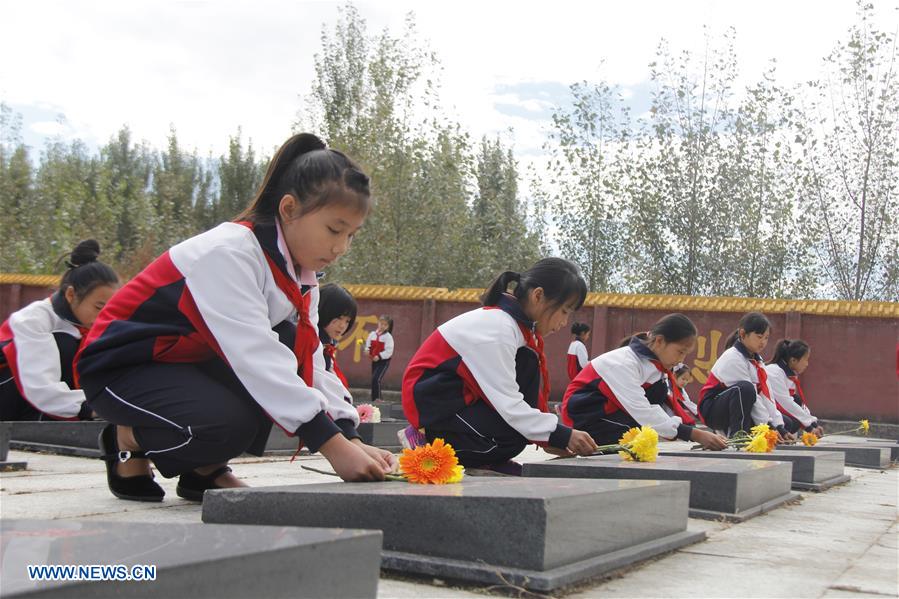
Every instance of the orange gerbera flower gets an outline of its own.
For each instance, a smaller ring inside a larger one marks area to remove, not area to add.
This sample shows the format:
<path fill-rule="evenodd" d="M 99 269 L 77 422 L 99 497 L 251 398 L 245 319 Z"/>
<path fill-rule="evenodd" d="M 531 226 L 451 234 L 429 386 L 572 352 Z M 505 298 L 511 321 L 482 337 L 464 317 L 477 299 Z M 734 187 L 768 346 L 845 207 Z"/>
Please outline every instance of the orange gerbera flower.
<path fill-rule="evenodd" d="M 775 430 L 769 430 L 764 433 L 768 446 L 768 453 L 774 450 L 777 444 L 778 438 L 778 432 Z"/>
<path fill-rule="evenodd" d="M 431 443 L 411 449 L 405 449 L 399 459 L 401 472 L 409 482 L 421 484 L 444 484 L 461 480 L 461 468 L 458 464 L 458 460 L 452 447 L 443 440 L 438 438 Z"/>
<path fill-rule="evenodd" d="M 813 432 L 803 432 L 801 439 L 802 443 L 806 446 L 810 447 L 816 445 L 818 438 Z"/>

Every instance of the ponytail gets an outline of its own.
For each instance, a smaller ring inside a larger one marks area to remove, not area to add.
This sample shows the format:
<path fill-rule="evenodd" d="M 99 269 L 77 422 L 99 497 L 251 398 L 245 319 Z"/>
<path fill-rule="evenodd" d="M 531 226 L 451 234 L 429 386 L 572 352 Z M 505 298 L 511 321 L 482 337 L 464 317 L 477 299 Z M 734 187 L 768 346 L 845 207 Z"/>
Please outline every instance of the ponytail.
<path fill-rule="evenodd" d="M 771 328 L 770 321 L 762 313 L 756 312 L 749 312 L 742 317 L 737 328 L 727 339 L 725 343 L 725 349 L 731 348 L 739 337 L 740 330 L 743 330 L 745 334 L 754 333 L 762 335 Z"/>
<path fill-rule="evenodd" d="M 809 351 L 810 347 L 804 340 L 796 340 L 782 339 L 776 343 L 773 359 L 769 363 L 779 363 L 788 364 L 789 359 L 801 360 Z"/>
<path fill-rule="evenodd" d="M 628 346 L 633 339 L 637 339 L 641 341 L 645 342 L 649 340 L 649 335 L 645 332 L 639 332 L 631 335 L 626 336 L 619 341 L 618 347 L 624 347 Z"/>
<path fill-rule="evenodd" d="M 523 304 L 532 289 L 542 288 L 546 299 L 554 306 L 560 306 L 568 302 L 575 301 L 575 310 L 581 308 L 586 298 L 587 290 L 586 284 L 577 266 L 568 260 L 557 258 L 543 258 L 522 274 L 512 271 L 505 271 L 496 278 L 481 297 L 482 306 L 496 306 L 504 293 L 510 293 Z M 509 288 L 514 283 L 514 288 Z"/>
<path fill-rule="evenodd" d="M 516 286 L 512 293 L 519 298 L 519 290 L 521 278 L 521 274 L 513 271 L 505 271 L 496 278 L 481 297 L 481 303 L 485 306 L 493 306 L 497 305 L 502 295 L 509 292 L 509 285 L 516 282 Z"/>
<path fill-rule="evenodd" d="M 60 279 L 59 290 L 64 293 L 69 287 L 73 288 L 76 298 L 80 301 L 96 288 L 105 285 L 118 285 L 119 279 L 114 270 L 106 264 L 98 260 L 100 253 L 99 243 L 93 239 L 88 239 L 77 244 L 65 261 L 67 269 Z"/>
<path fill-rule="evenodd" d="M 313 212 L 329 204 L 349 205 L 367 214 L 370 209 L 369 177 L 353 161 L 340 151 L 329 149 L 321 139 L 309 133 L 302 133 L 293 136 L 282 145 L 270 162 L 262 184 L 250 204 L 235 220 L 263 224 L 273 224 L 277 218 L 281 197 L 289 194 L 296 198 L 300 206 L 299 216 Z"/>

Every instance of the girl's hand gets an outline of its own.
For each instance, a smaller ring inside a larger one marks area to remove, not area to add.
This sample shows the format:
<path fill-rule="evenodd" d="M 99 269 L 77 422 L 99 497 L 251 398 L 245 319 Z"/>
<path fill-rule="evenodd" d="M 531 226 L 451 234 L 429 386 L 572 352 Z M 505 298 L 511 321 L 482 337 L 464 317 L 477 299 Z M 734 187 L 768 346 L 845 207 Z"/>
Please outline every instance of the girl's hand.
<path fill-rule="evenodd" d="M 376 356 L 372 357 L 372 360 L 376 362 L 380 360 L 379 356 Z"/>
<path fill-rule="evenodd" d="M 824 431 L 823 427 L 819 426 L 816 426 L 811 432 L 815 434 L 819 438 L 824 436 Z"/>
<path fill-rule="evenodd" d="M 703 449 L 716 450 L 716 451 L 726 449 L 727 445 L 727 439 L 724 437 L 715 433 L 694 428 L 691 434 L 691 440 L 702 445 Z"/>
<path fill-rule="evenodd" d="M 585 456 L 593 454 L 597 450 L 597 445 L 593 438 L 586 432 L 574 429 L 572 432 L 567 449 L 569 453 Z"/>
<path fill-rule="evenodd" d="M 348 440 L 341 434 L 336 434 L 320 447 L 319 451 L 329 462 L 336 472 L 344 481 L 351 482 L 384 481 L 385 468 L 377 461 L 356 445 Z"/>
<path fill-rule="evenodd" d="M 565 449 L 561 449 L 547 445 L 541 448 L 548 453 L 560 457 L 570 457 L 576 455 Z"/>
<path fill-rule="evenodd" d="M 798 438 L 793 434 L 788 432 L 782 435 L 779 432 L 778 444 L 794 444 Z"/>
<path fill-rule="evenodd" d="M 377 462 L 384 469 L 385 473 L 395 473 L 398 467 L 398 461 L 395 455 L 388 451 L 363 443 L 361 439 L 354 438 L 351 442 L 362 450 Z"/>

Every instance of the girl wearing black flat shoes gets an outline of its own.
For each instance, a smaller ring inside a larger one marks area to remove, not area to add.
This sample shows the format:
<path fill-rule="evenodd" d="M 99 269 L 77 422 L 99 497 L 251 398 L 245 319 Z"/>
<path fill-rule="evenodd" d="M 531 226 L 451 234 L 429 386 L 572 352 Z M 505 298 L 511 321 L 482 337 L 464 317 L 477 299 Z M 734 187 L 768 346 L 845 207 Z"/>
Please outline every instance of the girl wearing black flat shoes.
<path fill-rule="evenodd" d="M 99 441 L 107 462 L 108 485 L 115 496 L 128 500 L 159 501 L 165 493 L 152 479 L 151 462 L 164 477 L 180 476 L 176 493 L 185 499 L 200 501 L 205 489 L 245 486 L 229 469 L 228 461 L 244 452 L 261 456 L 273 422 L 314 452 L 320 451 L 345 481 L 380 480 L 397 465 L 391 453 L 363 444 L 356 430 L 358 415 L 354 407 L 332 391 L 335 374 L 324 369 L 317 324 L 318 287 L 316 274 L 346 252 L 370 210 L 369 178 L 348 158 L 307 133 L 288 140 L 274 157 L 255 199 L 236 222 L 226 223 L 172 247 L 116 293 L 97 320 L 75 362 L 90 407 L 116 426 L 105 429 Z"/>

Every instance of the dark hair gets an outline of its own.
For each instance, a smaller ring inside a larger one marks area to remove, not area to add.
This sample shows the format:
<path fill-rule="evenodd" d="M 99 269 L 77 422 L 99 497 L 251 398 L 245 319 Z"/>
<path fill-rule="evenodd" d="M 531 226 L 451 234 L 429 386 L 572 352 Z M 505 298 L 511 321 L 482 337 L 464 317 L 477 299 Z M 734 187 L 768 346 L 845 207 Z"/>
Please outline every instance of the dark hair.
<path fill-rule="evenodd" d="M 678 377 L 686 373 L 690 372 L 690 368 L 686 363 L 681 363 L 675 367 L 672 371 L 675 376 Z"/>
<path fill-rule="evenodd" d="M 506 271 L 499 275 L 480 298 L 483 306 L 496 306 L 504 293 L 510 293 L 521 302 L 525 302 L 529 292 L 538 287 L 544 289 L 544 297 L 551 302 L 551 306 L 557 307 L 572 299 L 577 299 L 575 309 L 580 309 L 586 299 L 587 287 L 578 267 L 570 261 L 560 258 L 544 258 L 522 273 Z M 512 291 L 507 290 L 513 281 L 516 285 Z"/>
<path fill-rule="evenodd" d="M 576 336 L 579 336 L 590 331 L 591 327 L 585 323 L 576 322 L 571 325 L 571 333 Z"/>
<path fill-rule="evenodd" d="M 333 202 L 350 205 L 367 214 L 370 209 L 369 177 L 353 161 L 340 151 L 328 149 L 322 140 L 312 134 L 302 133 L 293 136 L 282 145 L 271 161 L 261 185 L 250 205 L 235 220 L 265 224 L 275 223 L 281 198 L 287 194 L 294 195 L 301 207 L 300 215 L 311 213 Z"/>
<path fill-rule="evenodd" d="M 105 285 L 118 285 L 119 279 L 114 270 L 106 264 L 98 260 L 100 253 L 99 243 L 93 239 L 88 239 L 77 244 L 65 261 L 67 269 L 60 279 L 59 290 L 64 294 L 69 287 L 73 287 L 76 298 L 80 301 L 96 288 Z"/>
<path fill-rule="evenodd" d="M 379 316 L 379 321 L 383 320 L 387 322 L 388 324 L 387 332 L 392 334 L 393 330 L 394 323 L 393 318 L 387 315 L 383 315 Z"/>
<path fill-rule="evenodd" d="M 697 335 L 697 330 L 694 324 L 689 318 L 682 314 L 678 313 L 674 313 L 665 316 L 655 323 L 649 333 L 650 338 L 660 337 L 664 338 L 667 343 L 678 342 Z"/>
<path fill-rule="evenodd" d="M 793 359 L 800 360 L 809 352 L 810 348 L 808 344 L 802 340 L 795 340 L 783 339 L 778 341 L 775 347 L 774 355 L 770 363 L 776 363 L 781 362 L 788 364 L 789 359 Z"/>
<path fill-rule="evenodd" d="M 619 341 L 619 348 L 628 346 L 634 338 L 638 339 L 642 341 L 648 341 L 649 336 L 645 331 L 626 336 Z"/>
<path fill-rule="evenodd" d="M 357 314 L 357 302 L 347 290 L 339 285 L 332 283 L 321 286 L 319 293 L 320 298 L 318 308 L 319 328 L 323 330 L 332 320 L 345 316 L 350 318 L 347 328 L 347 332 L 351 331 L 354 325 Z"/>
<path fill-rule="evenodd" d="M 756 312 L 749 312 L 743 316 L 739 322 L 738 327 L 727 339 L 725 343 L 725 349 L 730 348 L 736 341 L 739 337 L 739 332 L 742 328 L 746 334 L 752 333 L 763 334 L 770 329 L 770 321 L 762 313 Z"/>

